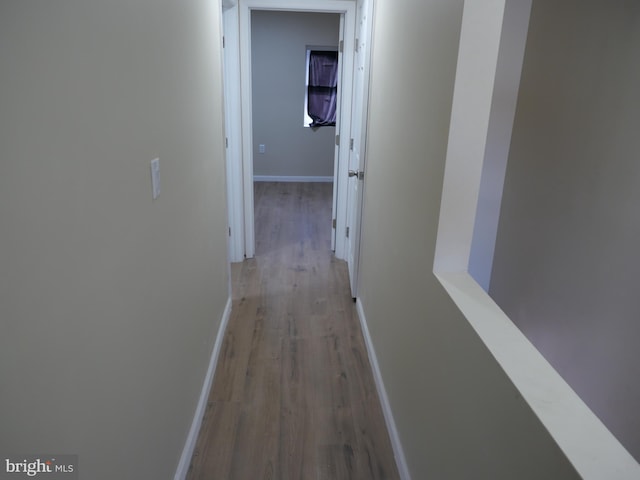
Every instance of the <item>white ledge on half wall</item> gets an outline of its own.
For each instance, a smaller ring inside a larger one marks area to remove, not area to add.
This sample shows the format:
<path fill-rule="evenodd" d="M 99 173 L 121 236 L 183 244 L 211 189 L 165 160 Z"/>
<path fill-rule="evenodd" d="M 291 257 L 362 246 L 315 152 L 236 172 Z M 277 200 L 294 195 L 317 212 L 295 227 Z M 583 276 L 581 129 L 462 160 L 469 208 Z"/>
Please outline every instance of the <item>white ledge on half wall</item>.
<path fill-rule="evenodd" d="M 478 213 L 483 167 L 494 158 L 496 138 L 510 140 L 532 0 L 470 0 L 465 2 L 453 101 L 434 266 L 434 274 L 500 366 L 581 477 L 588 480 L 615 479 L 640 479 L 640 465 L 613 435 L 469 273 L 474 233 Z M 494 185 L 502 185 L 509 148 L 503 151 L 498 168 L 494 165 L 494 176 L 500 176 L 488 192 L 497 196 L 492 204 L 493 212 L 484 212 L 498 218 L 502 190 Z M 493 244 L 487 242 L 481 253 L 486 260 L 493 260 Z M 481 225 L 492 224 L 489 237 L 495 238 L 497 221 L 486 222 L 486 216 Z M 503 111 L 509 105 L 508 115 L 495 115 L 498 100 Z"/>
<path fill-rule="evenodd" d="M 629 453 L 507 316 L 471 276 L 467 272 L 453 273 L 435 272 L 437 278 L 518 390 L 583 479 L 640 479 L 640 466 Z"/>

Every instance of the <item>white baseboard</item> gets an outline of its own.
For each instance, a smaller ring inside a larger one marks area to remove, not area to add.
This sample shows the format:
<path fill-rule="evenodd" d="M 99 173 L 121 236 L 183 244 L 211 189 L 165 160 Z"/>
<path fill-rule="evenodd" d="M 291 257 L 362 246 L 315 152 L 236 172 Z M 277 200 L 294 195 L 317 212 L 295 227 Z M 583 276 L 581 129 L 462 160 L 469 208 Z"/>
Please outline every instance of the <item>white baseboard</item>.
<path fill-rule="evenodd" d="M 400 439 L 393 416 L 377 360 L 374 347 L 372 341 L 361 301 L 358 297 L 356 304 L 357 311 L 360 321 L 369 359 L 372 369 L 378 395 L 380 400 L 384 418 L 389 433 L 393 451 L 399 473 L 401 480 L 411 480 L 410 474 Z"/>
<path fill-rule="evenodd" d="M 334 176 L 279 176 L 257 175 L 253 175 L 254 182 L 334 182 Z"/>
<path fill-rule="evenodd" d="M 187 474 L 196 444 L 202 420 L 207 404 L 208 398 L 212 384 L 224 336 L 231 312 L 232 301 L 229 297 L 221 321 L 210 359 L 210 361 L 192 423 L 174 478 L 174 480 L 184 480 Z"/>

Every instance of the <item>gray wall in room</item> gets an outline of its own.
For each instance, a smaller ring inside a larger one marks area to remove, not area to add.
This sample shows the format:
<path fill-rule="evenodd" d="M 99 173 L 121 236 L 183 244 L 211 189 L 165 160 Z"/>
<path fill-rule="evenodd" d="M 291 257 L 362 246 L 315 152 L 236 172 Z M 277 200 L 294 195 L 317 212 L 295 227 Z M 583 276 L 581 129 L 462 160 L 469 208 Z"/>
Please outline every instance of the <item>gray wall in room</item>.
<path fill-rule="evenodd" d="M 478 479 L 507 480 L 574 479 L 577 474 L 432 273 L 462 12 L 463 0 L 377 0 L 375 21 L 364 216 L 360 285 L 361 301 L 401 441 L 413 479 Z"/>
<path fill-rule="evenodd" d="M 313 129 L 303 126 L 305 82 L 306 45 L 323 46 L 337 46 L 339 38 L 339 14 L 255 11 L 252 14 L 252 57 L 254 174 L 273 176 L 333 176 L 334 163 L 335 127 L 324 127 Z M 258 152 L 258 144 L 266 145 L 265 155 Z"/>
<path fill-rule="evenodd" d="M 81 479 L 172 479 L 194 415 L 218 327 L 228 298 L 227 253 L 219 4 L 202 0 L 29 0 L 2 0 L 0 10 L 0 453 L 78 453 Z M 160 157 L 161 195 L 152 201 L 149 161 Z"/>
<path fill-rule="evenodd" d="M 640 461 L 640 350 L 640 297 L 638 287 L 640 275 L 640 216 L 637 209 L 640 204 L 640 89 L 640 3 L 619 0 L 608 2 L 534 0 L 528 41 L 505 186 L 490 293 L 558 371 L 631 452 Z"/>

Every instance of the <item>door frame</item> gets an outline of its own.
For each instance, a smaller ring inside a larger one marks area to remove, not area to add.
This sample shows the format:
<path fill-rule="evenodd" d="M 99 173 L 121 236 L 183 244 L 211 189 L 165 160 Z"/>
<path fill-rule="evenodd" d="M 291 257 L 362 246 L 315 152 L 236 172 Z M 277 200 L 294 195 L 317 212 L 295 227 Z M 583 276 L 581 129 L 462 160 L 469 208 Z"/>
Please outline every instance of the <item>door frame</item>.
<path fill-rule="evenodd" d="M 356 0 L 357 20 L 359 25 L 356 29 L 356 56 L 354 60 L 354 75 L 352 117 L 351 149 L 348 162 L 348 171 L 357 171 L 358 175 L 349 178 L 347 182 L 348 202 L 347 223 L 350 233 L 347 238 L 345 255 L 348 265 L 351 294 L 354 299 L 358 297 L 358 286 L 360 255 L 361 225 L 364 206 L 363 196 L 366 184 L 364 173 L 366 169 L 367 132 L 369 117 L 369 97 L 370 77 L 373 42 L 374 14 L 375 4 L 374 0 Z"/>
<path fill-rule="evenodd" d="M 240 42 L 238 24 L 239 20 L 237 2 L 226 0 L 223 4 L 222 21 L 223 25 L 224 95 L 225 117 L 226 165 L 226 187 L 228 216 L 229 238 L 228 249 L 230 262 L 241 262 L 245 255 L 244 220 L 243 182 L 242 171 L 242 133 L 241 110 L 240 69 Z"/>
<path fill-rule="evenodd" d="M 347 192 L 349 141 L 351 126 L 351 114 L 355 41 L 356 6 L 354 0 L 239 0 L 237 6 L 232 7 L 224 13 L 233 22 L 236 12 L 228 12 L 237 8 L 238 45 L 229 45 L 229 49 L 225 48 L 225 58 L 236 56 L 240 59 L 237 66 L 227 61 L 225 67 L 231 67 L 226 76 L 226 96 L 230 96 L 227 102 L 227 109 L 240 108 L 240 132 L 234 132 L 234 138 L 229 138 L 229 145 L 239 145 L 239 151 L 228 161 L 227 186 L 231 230 L 230 253 L 231 262 L 255 256 L 255 238 L 253 180 L 252 86 L 251 71 L 251 10 L 262 10 L 331 13 L 342 14 L 343 23 L 342 71 L 336 129 L 336 134 L 341 138 L 334 170 L 334 191 L 336 207 L 335 256 L 341 259 L 346 258 Z M 225 23 L 225 39 L 233 28 L 229 23 Z M 233 93 L 239 84 L 239 99 Z M 245 251 L 237 252 L 243 246 Z"/>

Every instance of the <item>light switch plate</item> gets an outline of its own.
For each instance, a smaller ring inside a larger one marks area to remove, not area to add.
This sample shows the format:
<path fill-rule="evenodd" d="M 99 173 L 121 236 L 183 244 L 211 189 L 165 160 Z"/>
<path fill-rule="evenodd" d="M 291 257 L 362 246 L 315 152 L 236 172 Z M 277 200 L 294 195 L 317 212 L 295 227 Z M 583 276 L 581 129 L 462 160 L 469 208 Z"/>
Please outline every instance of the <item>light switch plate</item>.
<path fill-rule="evenodd" d="M 151 161 L 151 167 L 152 189 L 153 198 L 154 200 L 160 195 L 160 172 L 159 157 Z"/>

